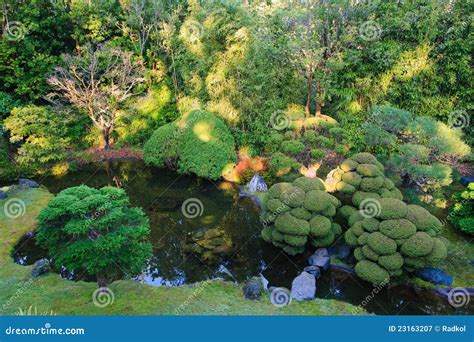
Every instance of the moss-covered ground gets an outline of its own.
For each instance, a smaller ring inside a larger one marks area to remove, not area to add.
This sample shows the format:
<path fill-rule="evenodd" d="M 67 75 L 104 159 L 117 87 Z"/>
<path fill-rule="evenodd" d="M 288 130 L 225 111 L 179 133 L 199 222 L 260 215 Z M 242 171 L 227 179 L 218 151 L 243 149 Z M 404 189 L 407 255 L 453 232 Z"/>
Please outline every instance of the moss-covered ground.
<path fill-rule="evenodd" d="M 21 309 L 34 308 L 38 314 L 77 315 L 171 315 L 175 314 L 188 315 L 348 315 L 355 313 L 366 314 L 364 310 L 347 303 L 335 300 L 316 299 L 312 301 L 300 302 L 293 301 L 289 306 L 279 308 L 272 305 L 267 294 L 258 301 L 251 301 L 244 298 L 240 285 L 227 282 L 216 281 L 199 283 L 190 286 L 170 287 L 155 287 L 128 280 L 115 281 L 109 286 L 114 295 L 114 303 L 102 308 L 93 304 L 92 296 L 96 288 L 95 283 L 69 281 L 52 272 L 34 279 L 31 276 L 32 266 L 22 266 L 14 263 L 10 255 L 12 248 L 25 233 L 35 230 L 37 214 L 53 196 L 45 189 L 40 188 L 21 191 L 14 191 L 9 194 L 9 199 L 18 198 L 26 204 L 25 214 L 17 218 L 10 218 L 0 209 L 0 314 L 15 314 Z M 6 200 L 1 200 L 0 206 L 3 210 Z"/>

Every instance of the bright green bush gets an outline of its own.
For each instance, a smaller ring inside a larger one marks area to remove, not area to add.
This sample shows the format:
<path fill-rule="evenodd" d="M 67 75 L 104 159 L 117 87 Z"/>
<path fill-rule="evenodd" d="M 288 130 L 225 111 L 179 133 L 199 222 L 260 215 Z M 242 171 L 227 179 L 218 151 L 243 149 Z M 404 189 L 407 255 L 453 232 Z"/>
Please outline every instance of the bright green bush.
<path fill-rule="evenodd" d="M 466 233 L 470 234 L 474 234 L 474 183 L 469 183 L 465 191 L 456 193 L 452 196 L 454 201 L 454 205 L 450 208 L 450 212 L 448 218 L 450 218 L 454 226 L 460 230 Z"/>
<path fill-rule="evenodd" d="M 295 159 L 288 156 L 280 152 L 276 152 L 271 156 L 270 165 L 269 171 L 274 175 L 278 177 L 285 175 L 294 170 L 299 169 L 300 165 Z"/>
<path fill-rule="evenodd" d="M 292 155 L 290 156 L 295 156 L 303 151 L 305 147 L 303 143 L 299 141 L 284 141 L 281 146 L 281 151 L 285 154 Z"/>
<path fill-rule="evenodd" d="M 150 164 L 160 167 L 166 165 L 173 168 L 184 174 L 193 173 L 201 177 L 212 179 L 219 179 L 227 167 L 236 161 L 234 140 L 229 130 L 222 120 L 210 113 L 202 111 L 193 111 L 178 121 L 161 127 L 156 131 L 145 145 L 144 149 L 145 161 Z"/>
<path fill-rule="evenodd" d="M 317 247 L 331 245 L 334 241 L 336 236 L 342 233 L 340 225 L 333 223 L 332 218 L 336 213 L 336 209 L 341 205 L 339 200 L 323 191 L 324 185 L 320 179 L 315 178 L 299 177 L 292 183 L 276 183 L 268 190 L 264 204 L 264 211 L 262 215 L 262 221 L 265 226 L 261 233 L 262 239 L 282 249 L 291 256 L 303 252 L 307 243 Z"/>
<path fill-rule="evenodd" d="M 64 190 L 48 203 L 48 206 L 41 211 L 38 217 L 39 223 L 36 238 L 39 245 L 47 250 L 50 258 L 58 269 L 63 267 L 78 274 L 84 273 L 90 276 L 96 276 L 99 287 L 106 286 L 109 282 L 121 278 L 125 273 L 133 275 L 142 271 L 152 254 L 152 245 L 148 242 L 149 228 L 149 222 L 142 209 L 130 207 L 128 197 L 123 189 L 106 187 L 99 190 L 84 186 L 80 186 Z"/>

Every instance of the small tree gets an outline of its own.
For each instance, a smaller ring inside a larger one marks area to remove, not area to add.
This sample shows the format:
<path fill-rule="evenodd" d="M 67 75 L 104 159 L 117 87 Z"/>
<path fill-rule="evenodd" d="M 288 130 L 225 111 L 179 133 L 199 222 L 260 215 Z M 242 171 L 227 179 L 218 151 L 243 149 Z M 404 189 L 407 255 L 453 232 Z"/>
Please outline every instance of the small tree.
<path fill-rule="evenodd" d="M 149 223 L 148 219 L 140 208 L 130 208 L 129 200 L 124 190 L 112 187 L 105 187 L 99 190 L 85 186 L 79 186 L 64 190 L 57 195 L 39 215 L 39 227 L 36 237 L 37 243 L 48 251 L 53 263 L 57 267 L 63 267 L 78 274 L 96 275 L 98 287 L 105 287 L 110 282 L 119 278 L 125 274 L 139 274 L 145 266 L 147 260 L 152 254 L 152 247 L 148 241 L 149 229 Z"/>
<path fill-rule="evenodd" d="M 49 94 L 47 98 L 54 102 L 56 98 L 64 99 L 78 108 L 85 111 L 101 132 L 105 149 L 110 148 L 110 136 L 114 129 L 118 111 L 128 99 L 134 95 L 135 87 L 145 81 L 144 73 L 145 69 L 142 59 L 135 59 L 132 52 L 123 51 L 119 48 L 107 44 L 95 49 L 90 46 L 86 46 L 75 55 L 67 55 L 63 56 L 64 65 L 55 68 L 53 73 L 48 79 L 48 83 L 55 88 L 56 92 Z"/>

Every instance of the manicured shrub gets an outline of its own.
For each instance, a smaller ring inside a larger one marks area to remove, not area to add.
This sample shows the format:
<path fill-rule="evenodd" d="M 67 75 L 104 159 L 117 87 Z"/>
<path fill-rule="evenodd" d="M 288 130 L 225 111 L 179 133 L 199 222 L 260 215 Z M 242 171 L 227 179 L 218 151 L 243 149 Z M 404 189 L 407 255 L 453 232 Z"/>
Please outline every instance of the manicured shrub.
<path fill-rule="evenodd" d="M 266 226 L 261 233 L 262 239 L 275 245 L 291 255 L 302 253 L 308 242 L 315 247 L 332 245 L 337 235 L 341 234 L 342 230 L 340 225 L 333 223 L 332 219 L 341 203 L 338 199 L 324 191 L 324 183 L 319 179 L 315 178 L 299 177 L 292 183 L 276 183 L 267 192 L 262 215 L 262 221 Z"/>
<path fill-rule="evenodd" d="M 363 279 L 368 281 L 374 284 L 384 284 L 389 282 L 390 276 L 388 272 L 384 268 L 380 266 L 376 263 L 368 260 L 361 260 L 356 264 L 355 269 L 356 273 Z"/>
<path fill-rule="evenodd" d="M 305 147 L 304 144 L 299 141 L 293 141 L 295 140 L 291 141 L 284 141 L 281 145 L 281 152 L 288 155 L 295 156 L 303 151 Z"/>
<path fill-rule="evenodd" d="M 235 146 L 234 140 L 228 128 L 222 120 L 209 112 L 201 111 L 194 111 L 175 122 L 159 128 L 145 145 L 144 149 L 145 159 L 147 163 L 161 167 L 165 165 L 177 168 L 178 172 L 186 174 L 193 173 L 201 177 L 212 179 L 219 179 L 229 166 L 236 161 Z"/>
<path fill-rule="evenodd" d="M 464 232 L 470 234 L 474 234 L 474 183 L 469 183 L 465 191 L 455 193 L 452 197 L 454 201 L 453 205 L 450 209 L 449 217 L 455 227 Z"/>
<path fill-rule="evenodd" d="M 289 173 L 293 170 L 299 168 L 300 164 L 294 159 L 280 152 L 276 152 L 271 156 L 270 165 L 270 171 L 274 176 L 280 177 Z"/>
<path fill-rule="evenodd" d="M 107 186 L 99 190 L 84 186 L 80 186 L 64 190 L 48 203 L 47 207 L 42 210 L 38 217 L 39 223 L 36 238 L 39 245 L 47 250 L 50 258 L 58 269 L 63 267 L 78 274 L 84 273 L 90 276 L 96 276 L 99 287 L 106 286 L 109 282 L 121 278 L 125 273 L 134 275 L 141 272 L 152 254 L 152 245 L 148 242 L 149 228 L 149 222 L 142 209 L 130 207 L 128 198 L 124 190 Z"/>

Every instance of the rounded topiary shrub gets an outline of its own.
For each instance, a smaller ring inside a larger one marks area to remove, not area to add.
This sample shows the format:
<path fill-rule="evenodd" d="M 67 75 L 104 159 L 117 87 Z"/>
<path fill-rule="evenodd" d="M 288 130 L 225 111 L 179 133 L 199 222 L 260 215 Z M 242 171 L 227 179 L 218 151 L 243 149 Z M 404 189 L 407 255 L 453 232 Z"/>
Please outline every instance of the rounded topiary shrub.
<path fill-rule="evenodd" d="M 325 192 L 325 187 L 322 181 L 317 178 L 300 177 L 291 183 L 277 183 L 270 188 L 264 202 L 264 211 L 262 215 L 262 220 L 265 226 L 261 233 L 261 237 L 266 241 L 282 249 L 287 253 L 291 255 L 302 253 L 308 243 L 316 247 L 327 246 L 333 243 L 337 235 L 341 234 L 341 227 L 332 220 L 341 202 L 337 198 Z"/>
<path fill-rule="evenodd" d="M 359 277 L 374 284 L 388 283 L 392 277 L 402 275 L 404 271 L 411 272 L 418 268 L 439 263 L 447 257 L 447 247 L 444 240 L 437 237 L 441 231 L 442 223 L 425 209 L 415 205 L 407 205 L 401 201 L 389 198 L 383 198 L 378 201 L 381 209 L 371 217 L 359 212 L 353 212 L 350 217 L 352 219 L 350 227 L 345 233 L 345 239 L 347 244 L 355 248 L 354 255 L 357 261 L 355 271 Z"/>
<path fill-rule="evenodd" d="M 235 144 L 233 137 L 229 129 L 222 120 L 209 112 L 201 111 L 194 111 L 173 123 L 158 128 L 144 147 L 144 156 L 147 163 L 160 167 L 166 166 L 175 168 L 181 173 L 193 173 L 201 177 L 212 179 L 219 179 L 231 165 L 236 161 Z"/>

